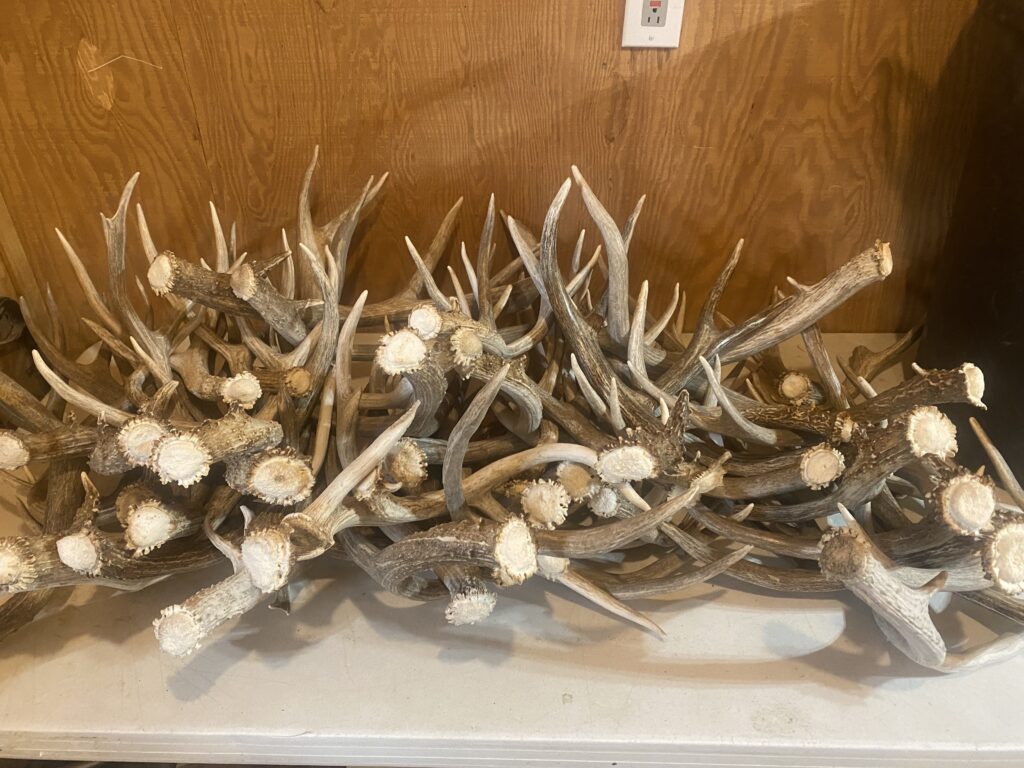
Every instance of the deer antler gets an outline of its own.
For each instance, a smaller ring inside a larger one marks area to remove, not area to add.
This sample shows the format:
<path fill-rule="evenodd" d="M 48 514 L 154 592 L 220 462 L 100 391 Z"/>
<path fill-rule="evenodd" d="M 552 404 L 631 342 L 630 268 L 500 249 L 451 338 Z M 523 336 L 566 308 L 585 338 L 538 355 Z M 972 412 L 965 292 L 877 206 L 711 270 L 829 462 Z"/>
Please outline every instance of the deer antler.
<path fill-rule="evenodd" d="M 721 574 L 773 591 L 832 593 L 848 590 L 865 602 L 892 643 L 915 662 L 943 671 L 972 669 L 1016 653 L 1023 641 L 1015 634 L 963 654 L 950 652 L 928 615 L 930 596 L 950 590 L 1024 624 L 1014 596 L 1024 591 L 1024 493 L 1006 461 L 974 421 L 999 482 L 956 464 L 957 434 L 939 406 L 961 402 L 983 408 L 984 376 L 970 362 L 951 370 L 922 370 L 892 389 L 876 392 L 870 380 L 908 348 L 913 333 L 883 352 L 854 351 L 842 384 L 817 323 L 830 309 L 892 272 L 892 253 L 879 241 L 812 286 L 789 279 L 789 296 L 775 290 L 766 308 L 735 324 L 718 307 L 745 246 L 739 239 L 702 305 L 692 339 L 682 342 L 680 286 L 660 315 L 649 306 L 651 284 L 641 279 L 630 292 L 629 256 L 644 197 L 620 227 L 576 168 L 553 197 L 538 238 L 523 220 L 500 211 L 490 196 L 474 258 L 464 241 L 451 265 L 441 263 L 455 236 L 462 199 L 449 210 L 425 252 L 404 240 L 415 274 L 397 295 L 339 303 L 356 234 L 385 179 L 370 179 L 346 211 L 318 226 L 311 201 L 318 150 L 300 186 L 294 253 L 285 234 L 271 252 L 242 254 L 235 227 L 226 230 L 212 202 L 213 250 L 206 258 L 181 258 L 155 245 L 140 207 L 136 217 L 150 286 L 174 311 L 162 326 L 155 321 L 167 310 L 144 296 L 141 314 L 129 299 L 126 248 L 127 209 L 138 175 L 128 181 L 113 217 L 103 217 L 109 275 L 108 302 L 63 233 L 57 236 L 95 319 L 83 319 L 99 340 L 78 355 L 67 346 L 74 336 L 23 301 L 23 317 L 37 344 L 32 361 L 51 389 L 42 402 L 0 375 L 0 470 L 17 474 L 38 533 L 0 540 L 0 590 L 13 593 L 0 608 L 0 637 L 31 620 L 61 586 L 96 584 L 131 590 L 226 557 L 234 573 L 161 613 L 154 630 L 164 652 L 186 656 L 225 622 L 286 588 L 297 589 L 300 564 L 332 550 L 346 556 L 383 588 L 417 601 L 445 600 L 444 617 L 455 626 L 486 620 L 499 606 L 496 593 L 538 576 L 567 589 L 614 616 L 661 635 L 662 629 L 628 602 L 673 593 Z M 558 266 L 558 230 L 574 181 L 603 242 L 591 251 L 577 232 L 568 274 Z M 808 370 L 787 368 L 778 346 L 789 338 L 804 342 L 812 362 Z M 506 223 L 514 260 L 496 269 L 495 217 Z M 597 293 L 597 271 L 608 277 L 603 295 Z M 188 255 L 191 243 L 169 244 Z"/>

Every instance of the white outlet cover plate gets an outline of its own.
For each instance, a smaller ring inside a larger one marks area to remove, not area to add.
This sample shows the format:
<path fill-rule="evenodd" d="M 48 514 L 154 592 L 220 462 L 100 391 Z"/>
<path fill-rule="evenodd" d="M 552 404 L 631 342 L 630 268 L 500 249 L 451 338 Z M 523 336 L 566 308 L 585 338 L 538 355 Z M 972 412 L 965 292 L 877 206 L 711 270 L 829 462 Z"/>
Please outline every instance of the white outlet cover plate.
<path fill-rule="evenodd" d="M 644 27 L 641 23 L 645 0 L 625 0 L 625 9 L 622 42 L 622 47 L 661 48 L 679 48 L 684 5 L 684 0 L 661 0 L 668 16 L 665 25 L 661 27 Z"/>

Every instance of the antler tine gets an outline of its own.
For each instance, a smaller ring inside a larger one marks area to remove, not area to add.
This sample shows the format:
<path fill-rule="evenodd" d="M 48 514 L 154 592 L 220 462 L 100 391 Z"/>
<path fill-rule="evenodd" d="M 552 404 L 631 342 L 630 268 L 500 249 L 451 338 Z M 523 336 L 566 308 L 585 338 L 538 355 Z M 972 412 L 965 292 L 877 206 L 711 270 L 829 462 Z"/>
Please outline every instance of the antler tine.
<path fill-rule="evenodd" d="M 802 337 L 809 356 L 820 381 L 826 392 L 830 406 L 838 410 L 849 408 L 849 402 L 843 392 L 842 384 L 832 364 L 820 330 L 817 324 L 813 324 L 802 332 Z"/>
<path fill-rule="evenodd" d="M 205 324 L 200 323 L 194 331 L 199 340 L 205 343 L 219 355 L 226 364 L 232 375 L 236 375 L 250 369 L 252 356 L 245 344 L 229 343 Z"/>
<path fill-rule="evenodd" d="M 316 230 L 324 246 L 334 243 L 331 258 L 337 260 L 343 257 L 339 251 L 344 245 L 339 234 L 340 230 L 349 224 L 357 205 L 358 201 Z M 368 206 L 376 199 L 389 176 L 388 172 L 384 173 L 378 181 L 372 174 L 364 186 L 365 196 L 364 205 Z"/>
<path fill-rule="evenodd" d="M 469 259 L 464 240 L 460 249 L 460 257 L 463 265 L 474 304 L 479 308 L 480 304 L 479 295 L 478 278 L 472 263 Z"/>
<path fill-rule="evenodd" d="M 169 359 L 169 349 L 167 339 L 144 324 L 137 314 L 128 297 L 126 284 L 125 235 L 127 209 L 133 191 L 140 174 L 136 172 L 126 184 L 117 210 L 112 218 L 101 215 L 107 246 L 108 262 L 110 277 L 110 288 L 114 305 L 125 324 L 126 330 L 139 341 L 158 370 L 158 378 L 164 381 L 170 380 L 172 375 Z"/>
<path fill-rule="evenodd" d="M 541 263 L 541 273 L 554 316 L 577 356 L 580 369 L 585 373 L 599 393 L 611 392 L 611 381 L 615 375 L 603 354 L 595 332 L 580 315 L 571 298 L 559 270 L 557 259 L 557 226 L 560 215 L 571 186 L 571 181 L 566 179 L 550 206 L 545 219 L 540 245 Z M 621 387 L 619 392 L 624 412 L 632 424 L 652 427 L 658 423 L 651 410 L 636 393 L 627 388 Z"/>
<path fill-rule="evenodd" d="M 627 256 L 628 247 L 617 225 L 591 189 L 575 164 L 572 169 L 573 178 L 580 187 L 586 207 L 597 226 L 604 240 L 608 263 L 608 284 L 607 288 L 608 304 L 608 332 L 612 339 L 621 346 L 626 344 L 629 331 L 629 270 Z M 642 204 L 642 199 L 633 215 L 638 215 Z M 631 218 L 629 228 L 630 236 L 635 218 Z"/>
<path fill-rule="evenodd" d="M 151 357 L 134 336 L 129 336 L 129 341 L 137 356 L 141 362 L 160 383 L 164 384 L 172 380 L 173 375 L 167 376 L 163 375 L 162 367 L 158 361 Z"/>
<path fill-rule="evenodd" d="M 649 289 L 648 281 L 644 280 L 641 285 L 635 306 L 626 346 L 628 363 L 631 371 L 646 371 L 646 364 L 644 355 L 645 333 L 645 323 L 647 312 L 647 301 Z"/>
<path fill-rule="evenodd" d="M 687 305 L 687 295 L 684 290 L 681 294 L 679 307 L 673 325 L 673 331 L 678 340 L 681 340 L 684 331 L 685 317 Z"/>
<path fill-rule="evenodd" d="M 240 259 L 245 257 L 244 253 L 240 256 L 238 256 L 237 249 L 237 232 L 236 221 L 231 224 L 229 235 L 229 252 L 232 260 L 236 259 L 236 257 Z"/>
<path fill-rule="evenodd" d="M 454 204 L 445 216 L 435 235 L 427 251 L 425 260 L 420 260 L 424 265 L 421 270 L 419 261 L 417 265 L 417 271 L 410 279 L 408 284 L 398 297 L 413 299 L 418 297 L 428 279 L 444 254 L 455 228 L 464 198 L 460 197 Z M 430 289 L 429 294 L 434 298 L 434 293 Z M 406 238 L 408 248 L 410 239 Z"/>
<path fill-rule="evenodd" d="M 302 184 L 300 188 L 298 204 L 298 241 L 300 246 L 305 245 L 318 260 L 323 251 L 312 220 L 311 204 L 312 183 L 319 157 L 319 145 L 314 148 L 313 156 L 304 175 Z M 314 296 L 318 293 L 316 281 L 306 260 L 301 260 L 295 265 L 298 293 L 302 298 L 309 298 Z"/>
<path fill-rule="evenodd" d="M 717 407 L 719 400 L 717 394 L 717 389 L 709 384 L 705 392 L 704 406 L 709 409 Z M 717 355 L 714 360 L 713 375 L 716 382 L 722 385 L 722 370 L 720 358 Z"/>
<path fill-rule="evenodd" d="M 706 375 L 708 383 L 714 392 L 723 412 L 736 427 L 740 429 L 743 436 L 752 441 L 768 445 L 778 445 L 781 439 L 778 433 L 774 430 L 758 426 L 745 417 L 733 404 L 728 394 L 716 376 L 715 370 L 702 355 L 698 359 Z"/>
<path fill-rule="evenodd" d="M 105 399 L 117 404 L 125 404 L 124 394 L 120 387 L 108 378 L 105 370 L 101 373 L 97 373 L 95 365 L 83 365 L 81 360 L 70 360 L 46 334 L 36 321 L 34 313 L 30 311 L 28 302 L 20 296 L 19 303 L 24 321 L 33 338 L 49 360 L 52 366 L 68 379 L 85 388 L 97 399 Z"/>
<path fill-rule="evenodd" d="M 368 291 L 363 291 L 353 305 L 342 326 L 338 335 L 334 368 L 337 394 L 340 398 L 347 396 L 352 390 L 352 383 L 351 362 L 355 335 L 364 305 L 368 296 Z"/>
<path fill-rule="evenodd" d="M 1020 508 L 1024 511 L 1024 491 L 1001 453 L 991 440 L 976 418 L 970 417 L 969 422 L 976 436 L 988 456 L 1006 491 Z"/>
<path fill-rule="evenodd" d="M 550 302 L 545 285 L 541 277 L 539 265 L 535 256 L 533 247 L 519 223 L 512 216 L 507 216 L 505 220 L 507 227 L 512 238 L 520 259 L 533 283 L 536 287 L 541 297 L 541 307 L 538 314 L 542 316 L 550 314 Z"/>
<path fill-rule="evenodd" d="M 454 520 L 465 519 L 467 512 L 462 476 L 463 463 L 470 440 L 487 414 L 509 372 L 510 365 L 506 364 L 477 394 L 469 404 L 448 438 L 448 449 L 443 460 L 443 484 L 447 509 Z"/>
<path fill-rule="evenodd" d="M 620 434 L 626 430 L 626 424 L 622 415 L 619 399 L 618 384 L 617 379 L 612 379 L 611 383 L 611 387 L 608 399 L 608 416 L 609 422 L 615 432 Z"/>
<path fill-rule="evenodd" d="M 426 286 L 428 294 L 440 311 L 448 311 L 450 307 L 448 300 L 440 290 L 433 278 L 432 274 L 420 256 L 417 250 L 409 237 L 405 237 L 405 244 L 418 272 L 421 284 Z"/>
<path fill-rule="evenodd" d="M 337 295 L 320 261 L 305 246 L 300 244 L 300 249 L 308 260 L 308 264 L 319 286 L 324 302 L 324 313 L 320 329 L 319 337 L 305 367 L 310 374 L 311 384 L 308 393 L 300 395 L 296 403 L 297 423 L 301 426 L 307 419 L 332 362 L 335 353 L 340 326 L 340 315 Z"/>
<path fill-rule="evenodd" d="M 657 381 L 658 386 L 673 394 L 677 394 L 685 385 L 694 365 L 698 363 L 698 359 L 708 351 L 715 333 L 715 321 L 718 305 L 723 295 L 729 280 L 739 262 L 744 243 L 742 237 L 737 242 L 728 260 L 719 274 L 701 309 L 695 330 L 683 356 L 671 366 Z"/>
<path fill-rule="evenodd" d="M 255 332 L 245 318 L 237 317 L 235 321 L 243 343 L 257 359 L 269 368 L 279 368 L 278 356 L 275 350 L 265 343 Z"/>
<path fill-rule="evenodd" d="M 296 278 L 294 262 L 286 231 L 282 228 L 281 233 L 283 251 L 287 254 L 282 264 L 281 285 L 281 293 L 288 299 L 295 299 L 296 285 Z"/>
<path fill-rule="evenodd" d="M 490 300 L 491 276 L 491 269 L 494 251 L 492 247 L 495 216 L 495 197 L 493 193 L 489 197 L 485 219 L 477 254 L 477 279 L 478 289 L 477 294 L 479 318 L 481 323 L 488 328 L 495 329 L 496 312 Z"/>
<path fill-rule="evenodd" d="M 496 320 L 502 313 L 506 306 L 515 286 L 510 284 L 505 286 L 497 299 L 494 303 L 494 319 Z"/>
<path fill-rule="evenodd" d="M 541 298 L 541 304 L 535 322 L 531 329 L 517 339 L 507 342 L 495 335 L 489 335 L 484 338 L 484 343 L 487 350 L 508 359 L 516 357 L 526 353 L 541 341 L 548 332 L 552 310 L 543 281 L 533 255 L 533 249 L 530 243 L 530 237 L 511 216 L 506 216 L 506 223 L 520 256 L 520 261 L 527 266 L 527 271 Z M 567 287 L 570 296 L 588 279 L 594 260 L 590 261 L 573 279 Z M 499 309 L 504 307 L 506 293 L 498 303 Z M 511 286 L 506 289 L 510 292 Z"/>
<path fill-rule="evenodd" d="M 577 385 L 596 416 L 603 417 L 607 414 L 607 407 L 602 400 L 600 396 L 593 387 L 580 367 L 574 353 L 570 353 L 570 368 L 576 380 Z"/>
<path fill-rule="evenodd" d="M 562 369 L 563 362 L 564 340 L 559 337 L 552 346 L 552 350 L 547 358 L 544 372 L 538 384 L 540 389 L 550 395 L 554 392 L 555 387 L 559 380 L 559 375 Z"/>
<path fill-rule="evenodd" d="M 728 572 L 735 577 L 739 575 L 732 568 L 740 562 L 752 551 L 753 547 L 745 546 L 715 559 L 711 556 L 707 560 L 708 564 L 694 570 L 646 579 L 621 583 L 612 583 L 607 586 L 608 591 L 619 599 L 634 599 L 655 597 L 672 594 L 709 580 L 720 574 Z M 674 532 L 679 529 L 668 528 Z M 709 554 L 713 551 L 707 547 Z"/>
<path fill-rule="evenodd" d="M 79 408 L 97 417 L 101 423 L 113 424 L 119 426 L 132 418 L 131 414 L 105 404 L 89 395 L 79 392 L 68 385 L 51 369 L 47 365 L 37 350 L 32 350 L 32 357 L 36 368 L 47 382 L 59 396 L 69 404 Z"/>
<path fill-rule="evenodd" d="M 136 275 L 134 281 L 139 297 L 142 302 L 146 318 L 147 325 L 155 325 L 155 320 L 154 309 L 149 297 L 149 293 L 146 289 L 140 278 Z"/>
<path fill-rule="evenodd" d="M 472 311 L 467 296 L 464 291 L 455 269 L 448 264 L 447 269 L 453 285 L 460 311 L 467 317 L 472 317 Z M 462 249 L 462 253 L 465 254 L 465 247 L 463 242 Z"/>
<path fill-rule="evenodd" d="M 160 254 L 152 238 L 141 204 L 136 203 L 137 224 L 140 238 L 147 261 L 150 266 L 159 258 Z M 164 292 L 161 297 L 176 311 L 180 311 L 191 302 L 169 292 Z"/>
<path fill-rule="evenodd" d="M 661 317 L 655 321 L 652 327 L 645 332 L 644 341 L 647 346 L 654 344 L 672 319 L 680 300 L 680 284 L 677 282 L 674 287 L 673 296 L 670 303 Z"/>
<path fill-rule="evenodd" d="M 855 376 L 860 376 L 869 382 L 879 374 L 897 361 L 901 355 L 913 346 L 921 337 L 923 330 L 923 325 L 918 325 L 898 338 L 892 345 L 876 353 L 863 346 L 856 347 L 850 355 L 849 367 Z"/>
<path fill-rule="evenodd" d="M 136 203 L 136 210 L 137 220 L 140 237 L 147 260 L 150 264 L 158 257 L 159 252 L 151 236 L 141 203 Z"/>
<path fill-rule="evenodd" d="M 334 380 L 336 423 L 336 436 L 335 443 L 338 457 L 345 466 L 355 460 L 355 422 L 360 401 L 361 389 L 353 385 L 351 368 L 353 344 L 360 317 L 368 295 L 368 291 L 363 291 L 357 299 L 342 326 L 338 335 L 334 367 Z"/>
<path fill-rule="evenodd" d="M 348 256 L 356 230 L 366 206 L 375 198 L 380 189 L 380 185 L 375 186 L 372 176 L 365 185 L 359 198 L 345 214 L 344 223 L 339 229 L 332 253 L 332 263 L 337 276 L 333 283 L 336 296 L 340 296 L 344 286 L 344 281 L 347 270 Z M 381 180 L 381 185 L 387 177 L 386 173 Z"/>
<path fill-rule="evenodd" d="M 328 377 L 322 387 L 315 434 L 311 451 L 311 468 L 312 478 L 317 477 L 326 458 L 329 446 L 333 414 L 336 396 L 336 380 L 332 377 Z"/>
<path fill-rule="evenodd" d="M 628 253 L 635 227 L 646 200 L 646 194 L 643 194 L 638 200 L 623 229 L 623 239 L 626 251 Z"/>
<path fill-rule="evenodd" d="M 640 626 L 661 637 L 665 637 L 666 633 L 658 624 L 643 614 L 624 603 L 573 569 L 569 559 L 540 555 L 538 559 L 539 573 L 549 580 L 562 584 L 585 599 L 624 619 Z"/>
<path fill-rule="evenodd" d="M 541 307 L 533 328 L 523 336 L 507 345 L 509 351 L 501 353 L 508 355 L 522 354 L 540 342 L 546 336 L 549 326 L 552 310 L 542 278 L 539 273 L 530 279 L 534 281 L 542 300 Z M 598 261 L 601 247 L 599 245 L 592 258 L 577 272 L 564 287 L 574 303 L 580 296 L 585 294 L 595 265 Z M 520 263 L 532 263 L 531 269 L 537 271 L 538 267 L 531 255 L 528 259 L 519 259 Z M 521 236 L 524 231 L 519 224 L 508 217 Z"/>
<path fill-rule="evenodd" d="M 122 332 L 122 325 L 107 307 L 76 252 L 59 229 L 54 229 L 57 235 L 85 296 L 87 302 L 103 325 L 115 335 L 120 336 Z"/>
<path fill-rule="evenodd" d="M 216 207 L 212 201 L 209 201 L 209 208 L 214 235 L 215 243 L 215 252 L 216 256 L 214 264 L 215 271 L 222 273 L 226 273 L 230 271 L 231 257 L 229 253 L 228 246 Z"/>
<path fill-rule="evenodd" d="M 571 273 L 576 274 L 579 270 L 581 265 L 583 248 L 586 234 L 586 229 L 581 229 L 574 248 L 570 264 Z"/>

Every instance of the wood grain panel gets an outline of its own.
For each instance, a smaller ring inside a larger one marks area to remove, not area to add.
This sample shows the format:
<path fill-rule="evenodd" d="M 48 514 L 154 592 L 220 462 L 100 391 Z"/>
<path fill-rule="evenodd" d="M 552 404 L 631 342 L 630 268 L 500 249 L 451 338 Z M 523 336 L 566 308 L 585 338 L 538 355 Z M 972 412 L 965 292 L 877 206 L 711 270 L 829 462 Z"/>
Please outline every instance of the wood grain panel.
<path fill-rule="evenodd" d="M 69 320 L 80 314 L 81 296 L 53 230 L 58 226 L 77 249 L 102 291 L 106 283 L 105 254 L 99 212 L 112 213 L 126 180 L 137 170 L 143 173 L 134 198 L 145 206 L 157 244 L 189 243 L 191 223 L 203 215 L 210 184 L 200 145 L 169 2 L 105 2 L 53 0 L 22 4 L 5 12 L 5 22 L 0 28 L 0 145 L 3 149 L 0 171 L 0 195 L 5 199 L 25 254 L 6 253 L 15 289 L 37 303 L 46 283 L 50 283 Z M 131 237 L 129 259 L 142 272 L 145 261 L 136 238 Z"/>
<path fill-rule="evenodd" d="M 809 283 L 878 238 L 891 240 L 898 264 L 892 278 L 841 308 L 826 325 L 831 330 L 892 330 L 921 320 L 934 256 L 941 247 L 973 117 L 970 80 L 977 42 L 962 35 L 976 3 L 939 0 L 689 0 L 678 51 L 621 50 L 621 3 L 461 0 L 396 0 L 372 4 L 343 0 L 191 0 L 177 3 L 80 1 L 66 5 L 40 3 L 14 15 L 0 87 L 0 137 L 13 148 L 14 162 L 0 166 L 0 185 L 27 251 L 46 263 L 57 263 L 50 227 L 69 221 L 98 264 L 96 207 L 111 208 L 121 181 L 138 166 L 147 171 L 141 188 L 162 245 L 186 254 L 203 253 L 210 242 L 202 200 L 209 193 L 252 250 L 269 247 L 280 227 L 291 224 L 301 175 L 316 143 L 320 143 L 319 209 L 330 214 L 349 204 L 368 175 L 391 171 L 388 193 L 352 258 L 349 279 L 381 297 L 411 273 L 400 238 L 426 243 L 452 201 L 466 195 L 459 236 L 474 242 L 491 191 L 501 207 L 538 229 L 552 194 L 576 162 L 617 220 L 623 221 L 640 194 L 649 194 L 632 250 L 632 279 L 651 278 L 655 307 L 662 307 L 677 279 L 692 297 L 702 297 L 736 238 L 745 236 L 748 247 L 722 308 L 736 318 L 755 311 L 787 274 Z M 111 56 L 123 52 L 160 63 L 162 71 L 126 60 L 113 65 L 114 86 L 84 78 L 75 53 L 84 40 Z M 567 246 L 583 217 L 574 199 L 562 230 Z M 45 174 L 58 181 L 33 191 Z"/>

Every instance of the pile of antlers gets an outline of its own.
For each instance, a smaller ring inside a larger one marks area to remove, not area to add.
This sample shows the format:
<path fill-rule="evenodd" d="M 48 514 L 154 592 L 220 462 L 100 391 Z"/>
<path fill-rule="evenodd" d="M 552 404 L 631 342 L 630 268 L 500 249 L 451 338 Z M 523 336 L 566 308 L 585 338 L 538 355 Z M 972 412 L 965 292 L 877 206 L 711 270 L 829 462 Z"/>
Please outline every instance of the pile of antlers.
<path fill-rule="evenodd" d="M 812 286 L 797 284 L 744 322 L 732 323 L 716 310 L 743 246 L 737 245 L 700 310 L 696 331 L 683 338 L 679 288 L 664 313 L 649 314 L 647 282 L 630 295 L 627 256 L 643 198 L 621 230 L 574 167 L 574 180 L 603 240 L 588 260 L 580 231 L 566 277 L 559 268 L 557 228 L 573 180 L 566 180 L 550 205 L 539 240 L 520 221 L 502 215 L 517 258 L 496 270 L 492 196 L 474 263 L 461 248 L 462 276 L 448 266 L 454 297 L 441 290 L 433 275 L 450 242 L 460 205 L 453 206 L 424 255 L 405 239 L 416 273 L 398 295 L 371 303 L 364 291 L 350 307 L 340 303 L 350 244 L 385 181 L 371 179 L 354 205 L 324 225 L 314 224 L 310 204 L 315 155 L 299 194 L 296 252 L 283 234 L 281 252 L 268 256 L 237 255 L 234 227 L 227 238 L 211 204 L 216 247 L 211 267 L 158 250 L 137 207 L 138 234 L 149 263 L 148 288 L 167 303 L 152 302 L 139 279 L 141 316 L 129 295 L 125 250 L 132 177 L 112 218 L 105 218 L 110 300 L 102 298 L 70 243 L 59 237 L 96 319 L 82 319 L 100 341 L 73 358 L 56 323 L 49 332 L 23 301 L 23 315 L 37 345 L 34 363 L 52 390 L 41 403 L 7 376 L 0 379 L 0 412 L 13 428 L 0 433 L 0 467 L 23 488 L 23 505 L 38 534 L 0 540 L 0 588 L 12 594 L 0 608 L 0 635 L 20 627 L 79 583 L 133 589 L 228 558 L 234 574 L 164 610 L 154 623 L 160 647 L 185 656 L 221 624 L 271 598 L 283 599 L 304 561 L 340 551 L 386 589 L 415 600 L 447 599 L 446 619 L 455 625 L 482 621 L 496 605 L 495 591 L 540 576 L 574 591 L 603 609 L 658 634 L 657 624 L 627 604 L 630 599 L 685 594 L 688 587 L 720 575 L 781 592 L 852 592 L 870 607 L 887 639 L 915 662 L 943 672 L 972 668 L 1018 652 L 1024 635 L 1007 634 L 964 653 L 950 651 L 930 617 L 935 592 L 954 592 L 1022 623 L 1024 579 L 1024 493 L 994 446 L 975 423 L 1002 486 L 955 463 L 956 428 L 936 406 L 953 402 L 982 406 L 983 373 L 968 362 L 954 370 L 926 370 L 881 394 L 870 383 L 911 345 L 912 333 L 881 353 L 859 348 L 837 374 L 816 323 L 831 309 L 892 271 L 890 248 L 879 242 Z M 778 346 L 800 335 L 813 365 L 814 377 L 783 368 Z"/>

